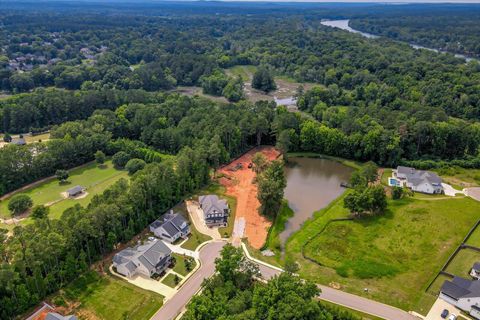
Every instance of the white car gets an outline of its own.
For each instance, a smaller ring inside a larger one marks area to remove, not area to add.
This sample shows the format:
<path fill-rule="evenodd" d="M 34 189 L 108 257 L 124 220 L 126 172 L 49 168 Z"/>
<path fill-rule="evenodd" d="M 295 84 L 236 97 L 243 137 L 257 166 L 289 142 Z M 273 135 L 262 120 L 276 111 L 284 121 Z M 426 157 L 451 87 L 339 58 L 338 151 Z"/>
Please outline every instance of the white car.
<path fill-rule="evenodd" d="M 456 320 L 457 316 L 455 314 L 451 314 L 448 319 L 449 320 Z"/>

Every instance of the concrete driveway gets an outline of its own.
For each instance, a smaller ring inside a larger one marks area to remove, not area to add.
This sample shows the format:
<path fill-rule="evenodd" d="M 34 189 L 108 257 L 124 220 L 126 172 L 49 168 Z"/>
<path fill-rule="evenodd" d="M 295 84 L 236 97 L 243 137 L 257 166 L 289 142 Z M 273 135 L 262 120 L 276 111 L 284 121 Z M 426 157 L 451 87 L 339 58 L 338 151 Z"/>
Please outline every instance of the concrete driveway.
<path fill-rule="evenodd" d="M 466 195 L 474 199 L 475 200 L 480 201 L 480 187 L 470 187 L 472 188 L 467 188 L 463 190 L 465 194 Z"/>
<path fill-rule="evenodd" d="M 190 218 L 193 223 L 195 227 L 199 232 L 209 236 L 214 240 L 221 240 L 221 236 L 219 232 L 217 227 L 209 228 L 205 223 L 203 210 L 200 207 L 197 202 L 193 201 L 186 201 L 186 206 L 189 213 Z"/>
<path fill-rule="evenodd" d="M 443 320 L 445 319 L 441 318 L 441 314 L 445 308 L 449 311 L 449 317 L 452 313 L 457 316 L 462 316 L 457 318 L 460 320 L 463 318 L 464 319 L 471 319 L 462 315 L 461 315 L 461 311 L 455 307 L 443 300 L 439 298 L 438 297 L 436 301 L 433 305 L 429 312 L 425 318 L 425 320 Z"/>
<path fill-rule="evenodd" d="M 464 191 L 457 190 L 450 185 L 445 183 L 442 183 L 443 191 L 444 189 L 444 194 L 448 196 L 455 196 L 457 194 L 464 194 Z"/>
<path fill-rule="evenodd" d="M 128 278 L 117 273 L 113 271 L 112 265 L 110 268 L 110 272 L 116 276 L 121 278 L 126 281 L 136 286 L 149 291 L 155 292 L 165 297 L 165 300 L 167 300 L 175 294 L 176 290 L 156 280 L 151 278 L 147 278 L 140 275 L 138 275 L 132 278 Z"/>

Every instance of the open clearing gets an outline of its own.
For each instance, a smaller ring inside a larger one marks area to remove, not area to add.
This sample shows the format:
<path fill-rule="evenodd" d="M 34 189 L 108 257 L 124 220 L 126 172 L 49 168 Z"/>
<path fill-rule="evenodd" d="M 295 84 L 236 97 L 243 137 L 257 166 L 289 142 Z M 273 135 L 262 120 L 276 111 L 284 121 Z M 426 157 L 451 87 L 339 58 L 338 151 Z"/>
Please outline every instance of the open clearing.
<path fill-rule="evenodd" d="M 100 275 L 94 271 L 90 271 L 73 282 L 52 299 L 55 304 L 62 300 L 66 301 L 68 305 L 74 305 L 65 314 L 75 313 L 82 319 L 91 319 L 120 320 L 124 319 L 139 320 L 149 319 L 163 304 L 163 297 L 153 292 L 141 289 L 127 282 L 108 275 Z"/>
<path fill-rule="evenodd" d="M 346 217 L 348 212 L 343 206 L 343 195 L 326 208 L 314 214 L 314 218 L 306 222 L 303 228 L 289 239 L 286 246 L 286 255 L 294 258 L 301 266 L 300 275 L 316 282 L 332 286 L 408 310 L 413 310 L 426 314 L 436 297 L 425 293 L 426 287 L 435 276 L 450 255 L 461 242 L 469 230 L 480 217 L 480 203 L 468 198 L 439 199 L 435 201 L 427 201 L 410 198 L 394 201 L 389 200 L 388 212 L 382 216 L 353 221 L 335 222 L 328 225 L 323 233 L 317 235 L 326 225 L 327 221 L 333 218 Z M 310 238 L 314 238 L 304 249 L 305 255 L 321 264 L 317 264 L 302 257 L 302 247 Z M 368 293 L 364 293 L 364 288 L 368 288 Z"/>
<path fill-rule="evenodd" d="M 60 184 L 57 179 L 50 180 L 30 189 L 26 190 L 20 193 L 29 195 L 32 199 L 35 205 L 49 205 L 50 209 L 50 218 L 54 219 L 60 217 L 64 210 L 76 204 L 84 206 L 89 204 L 94 195 L 102 193 L 107 188 L 123 177 L 128 179 L 128 173 L 125 171 L 116 170 L 109 160 L 104 166 L 100 167 L 95 163 L 89 164 L 70 171 L 70 176 L 68 180 L 68 184 Z M 77 185 L 87 188 L 88 195 L 80 199 L 63 199 L 61 193 Z M 0 218 L 10 218 L 10 214 L 8 210 L 8 202 L 8 198 L 0 202 Z"/>
<path fill-rule="evenodd" d="M 248 164 L 251 163 L 252 157 L 258 152 L 262 152 L 268 160 L 274 160 L 279 156 L 279 152 L 272 147 L 260 147 L 253 149 L 227 165 L 219 169 L 218 172 L 221 176 L 220 183 L 226 187 L 226 194 L 237 199 L 236 212 L 236 219 L 245 218 L 245 235 L 252 246 L 257 249 L 262 247 L 266 240 L 271 222 L 261 215 L 258 211 L 260 204 L 257 198 L 257 186 L 253 182 L 256 174 L 252 169 L 248 168 Z M 241 164 L 241 168 L 237 167 Z"/>
<path fill-rule="evenodd" d="M 264 100 L 273 101 L 275 97 L 279 99 L 283 99 L 293 97 L 296 93 L 298 87 L 303 86 L 305 91 L 311 89 L 314 85 L 319 86 L 318 84 L 308 83 L 300 83 L 286 77 L 280 76 L 275 76 L 275 81 L 277 86 L 276 90 L 266 94 L 262 91 L 253 89 L 251 85 L 252 79 L 257 67 L 252 65 L 245 65 L 243 66 L 235 66 L 225 70 L 228 75 L 233 77 L 240 76 L 244 81 L 244 90 L 248 100 L 254 102 Z"/>

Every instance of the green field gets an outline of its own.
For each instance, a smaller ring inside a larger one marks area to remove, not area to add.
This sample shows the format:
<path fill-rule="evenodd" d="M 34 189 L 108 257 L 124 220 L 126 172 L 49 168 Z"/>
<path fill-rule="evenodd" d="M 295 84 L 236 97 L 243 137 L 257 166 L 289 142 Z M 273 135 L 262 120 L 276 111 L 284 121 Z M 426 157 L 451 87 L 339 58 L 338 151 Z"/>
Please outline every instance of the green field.
<path fill-rule="evenodd" d="M 314 214 L 314 218 L 306 222 L 303 228 L 288 240 L 285 253 L 301 264 L 300 275 L 306 278 L 322 284 L 336 283 L 344 290 L 397 306 L 406 310 L 415 310 L 421 313 L 426 313 L 436 297 L 424 293 L 426 287 L 480 216 L 480 204 L 469 198 L 441 199 L 430 201 L 408 198 L 396 201 L 389 201 L 388 211 L 385 215 L 355 221 L 335 222 L 329 225 L 321 235 L 317 235 L 325 226 L 329 219 L 348 216 L 348 211 L 343 209 L 343 195 L 324 209 Z M 304 252 L 306 256 L 317 261 L 321 266 L 305 259 L 301 255 L 302 247 L 310 238 L 314 238 L 305 248 Z M 368 295 L 363 292 L 364 288 L 370 289 Z"/>
<path fill-rule="evenodd" d="M 175 288 L 178 284 L 175 283 L 175 275 L 171 273 L 167 275 L 161 282 L 166 285 L 172 288 Z M 178 281 L 180 282 L 181 280 L 179 277 Z"/>
<path fill-rule="evenodd" d="M 245 82 L 250 80 L 257 69 L 257 67 L 252 65 L 239 65 L 226 69 L 226 73 L 231 76 L 240 76 Z"/>
<path fill-rule="evenodd" d="M 139 288 L 124 281 L 117 279 L 112 276 L 102 276 L 92 271 L 76 280 L 65 289 L 53 300 L 62 299 L 73 302 L 80 302 L 79 308 L 75 310 L 75 314 L 85 314 L 87 319 L 89 314 L 95 315 L 95 318 L 109 320 L 121 320 L 125 319 L 138 320 L 148 319 L 163 305 L 163 297 L 156 293 Z"/>
<path fill-rule="evenodd" d="M 64 210 L 78 203 L 83 206 L 88 205 L 94 195 L 102 193 L 107 188 L 117 181 L 122 178 L 128 179 L 128 173 L 125 171 L 120 171 L 115 169 L 109 160 L 103 167 L 99 167 L 96 163 L 92 163 L 70 171 L 70 176 L 68 180 L 68 184 L 60 184 L 58 180 L 53 179 L 30 189 L 20 192 L 29 195 L 32 199 L 35 205 L 49 205 L 50 209 L 50 218 L 59 218 Z M 88 195 L 81 199 L 64 199 L 61 193 L 76 185 L 80 185 L 86 188 Z M 10 214 L 8 210 L 8 198 L 0 202 L 0 217 L 9 218 Z"/>
<path fill-rule="evenodd" d="M 475 262 L 480 262 L 480 252 L 470 249 L 466 248 L 460 250 L 447 267 L 445 271 L 451 274 L 465 278 L 470 278 L 469 273 L 472 267 Z"/>
<path fill-rule="evenodd" d="M 186 276 L 195 268 L 196 264 L 195 260 L 192 258 L 190 259 L 191 263 L 191 267 L 190 271 L 187 270 L 185 264 L 185 260 L 186 262 L 187 258 L 181 255 L 174 253 L 173 255 L 175 258 L 176 263 L 173 269 L 175 272 L 183 276 Z"/>

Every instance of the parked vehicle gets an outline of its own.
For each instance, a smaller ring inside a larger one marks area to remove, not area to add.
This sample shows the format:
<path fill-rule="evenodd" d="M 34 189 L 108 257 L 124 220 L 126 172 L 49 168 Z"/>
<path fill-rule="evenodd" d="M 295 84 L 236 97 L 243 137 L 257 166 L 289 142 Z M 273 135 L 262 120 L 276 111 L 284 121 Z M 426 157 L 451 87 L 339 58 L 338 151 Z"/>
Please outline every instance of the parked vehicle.
<path fill-rule="evenodd" d="M 441 314 L 441 317 L 444 319 L 446 319 L 449 314 L 449 311 L 446 309 L 444 309 Z"/>
<path fill-rule="evenodd" d="M 448 319 L 449 320 L 456 320 L 457 318 L 455 314 L 451 314 Z"/>

